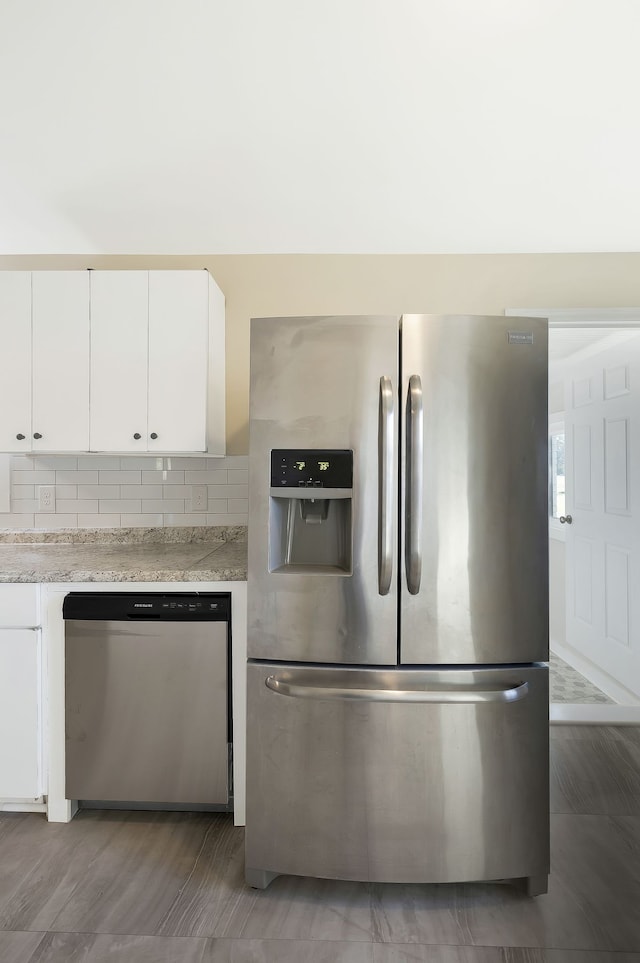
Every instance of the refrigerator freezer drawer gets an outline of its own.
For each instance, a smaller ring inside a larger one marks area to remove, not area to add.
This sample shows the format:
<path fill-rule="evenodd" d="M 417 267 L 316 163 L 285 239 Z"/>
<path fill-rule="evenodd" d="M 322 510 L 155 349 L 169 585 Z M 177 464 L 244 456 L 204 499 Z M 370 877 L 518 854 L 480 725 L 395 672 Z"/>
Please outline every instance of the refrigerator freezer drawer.
<path fill-rule="evenodd" d="M 252 663 L 248 667 L 248 737 L 246 863 L 249 876 L 261 871 L 342 879 L 399 882 L 445 882 L 546 876 L 549 866 L 548 738 L 548 668 L 541 666 L 465 670 L 351 669 Z"/>

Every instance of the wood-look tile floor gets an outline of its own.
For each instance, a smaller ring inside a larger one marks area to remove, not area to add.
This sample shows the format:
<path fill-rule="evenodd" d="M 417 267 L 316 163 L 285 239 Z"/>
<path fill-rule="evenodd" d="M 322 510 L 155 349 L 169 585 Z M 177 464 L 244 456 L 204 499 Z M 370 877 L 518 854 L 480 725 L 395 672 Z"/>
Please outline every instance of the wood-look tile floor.
<path fill-rule="evenodd" d="M 532 900 L 510 887 L 490 884 L 428 885 L 370 884 L 278 877 L 264 893 L 246 887 L 243 880 L 243 834 L 227 815 L 83 811 L 69 825 L 49 824 L 38 814 L 0 814 L 0 963 L 299 963 L 619 963 L 640 963 L 640 728 L 551 727 L 552 869 L 549 894 Z"/>

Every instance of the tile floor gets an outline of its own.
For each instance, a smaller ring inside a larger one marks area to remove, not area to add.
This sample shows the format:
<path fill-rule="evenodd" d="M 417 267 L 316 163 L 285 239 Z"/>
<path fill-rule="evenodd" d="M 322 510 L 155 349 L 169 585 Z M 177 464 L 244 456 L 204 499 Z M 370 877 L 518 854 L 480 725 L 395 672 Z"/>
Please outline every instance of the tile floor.
<path fill-rule="evenodd" d="M 588 704 L 603 703 L 614 704 L 613 700 L 570 665 L 551 652 L 549 661 L 550 669 L 550 701 L 554 703 Z"/>
<path fill-rule="evenodd" d="M 243 834 L 226 815 L 83 811 L 68 825 L 48 824 L 41 815 L 9 814 L 0 815 L 0 963 L 374 963 L 640 963 L 640 728 L 574 727 L 553 726 L 551 732 L 552 871 L 549 894 L 532 900 L 510 887 L 490 884 L 430 885 L 367 884 L 280 877 L 264 892 L 247 888 L 243 881 Z"/>

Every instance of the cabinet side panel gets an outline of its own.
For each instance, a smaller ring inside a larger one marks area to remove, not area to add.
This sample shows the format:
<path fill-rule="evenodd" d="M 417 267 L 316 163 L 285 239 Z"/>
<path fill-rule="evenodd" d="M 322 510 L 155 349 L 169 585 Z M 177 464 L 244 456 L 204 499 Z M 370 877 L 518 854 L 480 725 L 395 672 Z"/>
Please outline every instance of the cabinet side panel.
<path fill-rule="evenodd" d="M 225 296 L 210 274 L 208 278 L 209 342 L 207 416 L 207 451 L 213 455 L 224 455 L 226 450 L 226 384 L 225 345 L 226 341 L 225 320 Z"/>

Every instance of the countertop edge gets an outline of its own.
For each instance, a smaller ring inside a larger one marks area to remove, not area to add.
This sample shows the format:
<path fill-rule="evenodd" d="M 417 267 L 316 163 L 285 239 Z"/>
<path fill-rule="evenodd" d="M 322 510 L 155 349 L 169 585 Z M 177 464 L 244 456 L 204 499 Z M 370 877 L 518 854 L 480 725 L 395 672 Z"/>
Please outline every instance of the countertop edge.
<path fill-rule="evenodd" d="M 46 573 L 26 572 L 0 572 L 0 584 L 25 584 L 113 582 L 198 582 L 247 581 L 247 574 L 244 569 L 232 569 L 173 571 L 152 571 L 138 570 L 125 573 L 110 571 L 51 571 Z"/>

